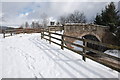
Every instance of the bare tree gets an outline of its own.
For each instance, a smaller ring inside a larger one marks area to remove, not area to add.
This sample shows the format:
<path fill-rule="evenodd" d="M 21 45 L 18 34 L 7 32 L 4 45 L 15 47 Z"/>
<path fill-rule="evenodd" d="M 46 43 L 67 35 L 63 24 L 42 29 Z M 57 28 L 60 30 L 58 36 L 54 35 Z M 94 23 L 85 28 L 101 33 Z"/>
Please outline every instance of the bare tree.
<path fill-rule="evenodd" d="M 67 22 L 66 16 L 60 16 L 59 22 L 63 25 Z"/>
<path fill-rule="evenodd" d="M 36 28 L 40 28 L 39 22 L 36 22 Z"/>
<path fill-rule="evenodd" d="M 26 28 L 30 27 L 29 26 L 28 22 L 26 22 L 25 25 Z"/>
<path fill-rule="evenodd" d="M 47 27 L 48 21 L 49 23 L 47 14 L 43 13 L 44 14 L 41 14 L 42 23 L 43 27 Z"/>
<path fill-rule="evenodd" d="M 84 14 L 85 13 L 81 13 L 78 11 L 74 11 L 73 13 L 69 14 L 67 15 L 69 16 L 61 16 L 59 20 L 61 24 L 70 23 L 86 23 L 86 18 Z"/>
<path fill-rule="evenodd" d="M 32 28 L 35 28 L 35 25 L 34 20 L 31 25 Z"/>
<path fill-rule="evenodd" d="M 33 21 L 31 25 L 32 28 L 40 28 L 42 26 L 38 23 L 40 22 L 35 22 Z"/>

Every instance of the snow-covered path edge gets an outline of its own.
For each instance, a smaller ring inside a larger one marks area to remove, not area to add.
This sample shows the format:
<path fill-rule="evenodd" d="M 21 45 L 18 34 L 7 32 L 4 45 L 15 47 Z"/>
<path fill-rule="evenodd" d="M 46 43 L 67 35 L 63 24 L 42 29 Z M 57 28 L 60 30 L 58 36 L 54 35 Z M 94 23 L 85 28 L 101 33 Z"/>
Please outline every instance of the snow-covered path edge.
<path fill-rule="evenodd" d="M 81 59 L 82 59 L 80 55 L 76 54 L 73 52 L 66 49 L 65 50 L 61 50 L 60 47 L 54 44 L 50 44 L 44 40 L 41 40 L 40 38 L 40 34 L 27 34 L 23 35 L 22 34 L 10 37 L 9 37 L 5 39 L 1 39 L 2 44 L 2 53 L 5 53 L 2 55 L 3 59 L 2 67 L 3 65 L 2 73 L 3 71 L 2 76 L 4 78 L 25 78 L 47 78 L 118 78 L 118 72 L 115 71 L 102 65 L 88 59 L 87 58 L 87 62 L 82 61 Z"/>

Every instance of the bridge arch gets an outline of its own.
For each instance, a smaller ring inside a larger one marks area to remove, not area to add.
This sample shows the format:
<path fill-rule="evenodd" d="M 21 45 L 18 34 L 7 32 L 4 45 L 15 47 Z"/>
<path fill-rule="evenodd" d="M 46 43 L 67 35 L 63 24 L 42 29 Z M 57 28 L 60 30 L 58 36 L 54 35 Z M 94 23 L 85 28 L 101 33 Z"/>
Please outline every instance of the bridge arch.
<path fill-rule="evenodd" d="M 96 37 L 100 42 L 102 42 L 101 38 L 96 34 L 92 32 L 84 32 L 86 33 L 82 33 L 79 37 L 81 37 L 81 38 L 88 35 Z"/>
<path fill-rule="evenodd" d="M 96 50 L 104 52 L 107 48 L 103 46 L 98 45 L 87 42 L 86 46 L 95 50 Z M 101 40 L 99 36 L 91 34 L 86 34 L 81 36 L 84 37 L 86 39 L 92 40 L 95 41 L 101 42 Z M 92 53 L 93 53 L 93 52 L 92 51 Z"/>

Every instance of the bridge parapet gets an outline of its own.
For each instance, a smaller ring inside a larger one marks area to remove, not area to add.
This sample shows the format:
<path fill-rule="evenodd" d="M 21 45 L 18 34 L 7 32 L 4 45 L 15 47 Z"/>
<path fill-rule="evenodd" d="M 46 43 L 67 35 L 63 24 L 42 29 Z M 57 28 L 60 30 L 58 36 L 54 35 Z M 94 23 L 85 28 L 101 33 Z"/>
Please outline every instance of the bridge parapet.
<path fill-rule="evenodd" d="M 114 41 L 117 40 L 114 35 L 111 35 L 113 34 L 109 31 L 109 27 L 108 26 L 104 26 L 100 25 L 90 24 L 76 23 L 66 23 L 64 26 L 64 35 L 72 36 L 75 37 L 82 38 L 83 36 L 90 35 L 95 36 L 99 41 L 104 43 L 115 44 L 116 46 L 117 42 L 118 41 Z M 72 39 L 65 38 L 66 41 L 74 42 L 74 40 Z"/>
<path fill-rule="evenodd" d="M 72 32 L 70 31 L 74 32 L 78 31 L 76 32 L 85 31 L 96 31 L 100 30 L 104 31 L 105 29 L 105 31 L 110 29 L 109 28 L 108 26 L 104 26 L 92 24 L 78 23 L 66 23 L 64 26 L 64 30 L 67 32 Z"/>

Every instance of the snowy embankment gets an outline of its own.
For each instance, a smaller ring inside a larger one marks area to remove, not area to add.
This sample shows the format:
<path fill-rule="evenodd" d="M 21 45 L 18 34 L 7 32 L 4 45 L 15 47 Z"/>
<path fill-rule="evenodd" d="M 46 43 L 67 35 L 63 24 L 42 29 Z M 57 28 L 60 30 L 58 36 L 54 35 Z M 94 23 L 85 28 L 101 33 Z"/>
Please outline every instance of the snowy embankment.
<path fill-rule="evenodd" d="M 105 52 L 105 53 L 113 56 L 118 57 L 120 58 L 120 50 L 108 50 L 106 51 Z"/>
<path fill-rule="evenodd" d="M 103 53 L 105 53 L 109 55 L 114 56 L 120 58 L 120 50 L 107 50 Z M 73 43 L 78 44 L 82 46 L 83 46 L 83 42 L 78 40 L 77 40 Z M 83 51 L 83 49 L 79 47 L 77 47 L 73 45 L 72 47 L 74 47 L 74 49 L 79 51 Z"/>
<path fill-rule="evenodd" d="M 41 41 L 40 36 L 40 34 L 36 33 L 37 34 L 20 34 L 4 38 L 0 38 L 0 46 L 2 57 L 2 77 L 5 78 L 118 78 L 118 72 L 111 70 L 111 69 L 100 64 L 88 59 L 87 60 L 86 62 L 83 61 L 81 56 L 73 52 L 66 49 L 62 50 L 61 51 L 60 46 L 58 46 L 52 43 L 53 44 L 49 44 L 49 42 L 43 39 Z"/>

